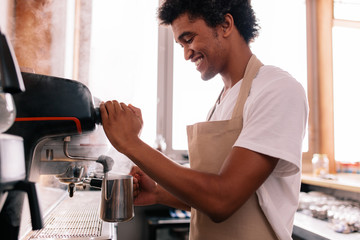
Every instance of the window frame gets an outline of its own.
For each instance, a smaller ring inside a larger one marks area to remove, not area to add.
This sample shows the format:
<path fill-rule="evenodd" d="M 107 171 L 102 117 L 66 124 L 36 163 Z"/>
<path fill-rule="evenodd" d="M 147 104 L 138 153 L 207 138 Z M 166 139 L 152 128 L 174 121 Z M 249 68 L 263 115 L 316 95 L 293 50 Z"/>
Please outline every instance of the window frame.
<path fill-rule="evenodd" d="M 334 26 L 351 26 L 360 27 L 360 22 L 337 19 L 334 19 L 334 0 L 306 0 L 309 7 L 309 19 L 308 23 L 310 36 L 308 40 L 310 47 L 309 54 L 311 57 L 309 63 L 310 73 L 308 81 L 311 86 L 308 90 L 310 107 L 309 131 L 312 137 L 312 150 L 311 154 L 303 157 L 303 166 L 306 166 L 306 172 L 311 172 L 311 155 L 314 153 L 322 153 L 327 154 L 329 161 L 329 172 L 333 174 L 336 173 L 335 149 L 334 128 L 333 75 L 333 54 L 332 31 Z"/>

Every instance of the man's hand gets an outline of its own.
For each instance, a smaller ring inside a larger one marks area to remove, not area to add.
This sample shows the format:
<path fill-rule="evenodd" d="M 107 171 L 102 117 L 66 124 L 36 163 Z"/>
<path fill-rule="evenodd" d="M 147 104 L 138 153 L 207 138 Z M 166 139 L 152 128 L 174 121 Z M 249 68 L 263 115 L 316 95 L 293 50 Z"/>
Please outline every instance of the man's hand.
<path fill-rule="evenodd" d="M 134 166 L 129 174 L 133 176 L 134 184 L 133 182 L 134 188 L 133 187 L 134 195 L 134 205 L 140 206 L 156 204 L 157 202 L 157 185 L 155 181 L 154 181 L 147 175 L 138 167 Z"/>
<path fill-rule="evenodd" d="M 119 151 L 125 154 L 127 153 L 127 149 L 133 147 L 137 144 L 142 127 L 143 123 L 141 112 L 141 110 L 131 105 L 127 106 L 126 104 L 118 102 L 114 100 L 115 101 L 109 101 L 100 104 L 100 109 L 102 120 L 103 127 L 106 135 L 114 147 Z"/>

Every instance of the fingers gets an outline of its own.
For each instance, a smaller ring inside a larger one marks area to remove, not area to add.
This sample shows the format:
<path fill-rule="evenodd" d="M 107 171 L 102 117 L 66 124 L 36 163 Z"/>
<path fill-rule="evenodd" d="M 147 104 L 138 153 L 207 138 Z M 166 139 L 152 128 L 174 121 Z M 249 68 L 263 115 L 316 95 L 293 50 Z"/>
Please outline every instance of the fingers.
<path fill-rule="evenodd" d="M 143 173 L 139 167 L 137 166 L 133 166 L 129 174 L 133 176 L 133 182 L 137 184 L 141 183 L 140 182 L 141 176 Z"/>
<path fill-rule="evenodd" d="M 139 117 L 141 117 L 141 109 L 138 108 L 130 104 L 127 106 Z"/>
<path fill-rule="evenodd" d="M 130 176 L 131 174 L 133 177 L 133 197 L 136 198 L 140 193 L 140 177 L 138 173 L 140 171 L 142 171 L 137 166 L 133 166 L 130 172 Z"/>
<path fill-rule="evenodd" d="M 114 114 L 119 113 L 123 111 L 125 111 L 125 107 L 128 108 L 124 103 L 119 103 L 118 101 L 114 100 L 110 101 L 106 101 L 105 104 L 103 101 L 100 105 L 100 109 L 101 115 L 107 118 L 111 115 Z"/>
<path fill-rule="evenodd" d="M 108 115 L 110 111 L 111 112 L 117 112 L 121 110 L 124 111 L 130 111 L 134 113 L 135 113 L 135 115 L 141 118 L 142 116 L 141 111 L 142 110 L 130 104 L 128 105 L 122 102 L 118 102 L 117 100 L 113 100 L 111 101 L 107 101 L 104 103 L 103 101 L 100 105 L 100 110 L 105 112 L 105 109 Z"/>
<path fill-rule="evenodd" d="M 133 195 L 135 198 L 139 195 L 140 191 L 140 184 L 138 179 L 134 177 L 133 180 Z"/>
<path fill-rule="evenodd" d="M 119 104 L 121 108 L 124 112 L 132 112 L 132 110 L 124 103 L 122 102 Z"/>
<path fill-rule="evenodd" d="M 100 106 L 100 110 L 102 121 L 103 123 L 107 121 L 108 119 L 108 113 L 104 102 L 101 102 Z"/>
<path fill-rule="evenodd" d="M 107 101 L 105 104 L 105 106 L 109 115 L 113 113 L 115 113 L 115 114 L 120 112 L 123 111 L 123 110 L 119 102 L 115 100 L 111 100 L 113 101 Z"/>
<path fill-rule="evenodd" d="M 124 110 L 122 106 L 122 104 L 115 100 L 111 100 L 113 101 L 107 101 L 104 103 L 103 101 L 100 105 L 100 111 L 103 124 L 106 124 L 108 121 L 109 123 L 109 118 L 116 118 L 117 114 L 118 114 L 125 111 Z"/>
<path fill-rule="evenodd" d="M 129 104 L 128 106 L 135 114 L 140 120 L 141 122 L 141 124 L 143 124 L 142 113 L 141 114 L 141 109 L 138 108 L 133 106 L 134 105 Z"/>
<path fill-rule="evenodd" d="M 140 172 L 141 172 L 140 168 L 138 166 L 134 165 L 131 170 L 130 173 L 130 175 L 134 176 L 134 175 L 139 173 Z"/>

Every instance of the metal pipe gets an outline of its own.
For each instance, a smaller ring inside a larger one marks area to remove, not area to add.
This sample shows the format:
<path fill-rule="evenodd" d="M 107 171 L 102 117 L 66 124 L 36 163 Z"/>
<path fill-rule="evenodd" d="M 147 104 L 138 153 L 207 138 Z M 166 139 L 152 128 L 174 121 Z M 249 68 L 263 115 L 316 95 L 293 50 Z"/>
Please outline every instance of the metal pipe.
<path fill-rule="evenodd" d="M 63 149 L 64 154 L 67 158 L 75 160 L 83 160 L 92 161 L 96 161 L 99 159 L 94 157 L 90 157 L 78 156 L 70 155 L 68 151 L 68 145 L 71 140 L 71 136 L 68 136 L 64 138 L 64 142 Z"/>

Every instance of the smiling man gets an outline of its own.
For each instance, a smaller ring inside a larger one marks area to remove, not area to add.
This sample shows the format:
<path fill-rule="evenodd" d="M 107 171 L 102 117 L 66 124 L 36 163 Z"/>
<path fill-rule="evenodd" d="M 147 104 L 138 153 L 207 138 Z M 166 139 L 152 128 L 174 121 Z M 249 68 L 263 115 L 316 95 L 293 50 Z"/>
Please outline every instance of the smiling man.
<path fill-rule="evenodd" d="M 308 113 L 307 101 L 304 89 L 291 75 L 277 67 L 262 64 L 251 51 L 249 44 L 257 35 L 257 26 L 254 13 L 248 0 L 165 0 L 159 9 L 158 14 L 161 24 L 171 25 L 175 40 L 184 48 L 184 59 L 193 61 L 203 80 L 208 80 L 220 73 L 224 86 L 214 106 L 209 113 L 207 121 L 187 127 L 188 136 L 190 168 L 180 166 L 142 141 L 139 135 L 142 125 L 141 110 L 132 106 L 112 101 L 101 104 L 101 113 L 105 133 L 115 148 L 129 157 L 137 166 L 133 168 L 131 173 L 134 177 L 134 204 L 139 205 L 162 204 L 191 211 L 190 240 L 244 239 L 248 240 L 271 239 L 291 239 L 294 216 L 297 208 L 300 186 L 302 143 L 306 128 Z"/>

